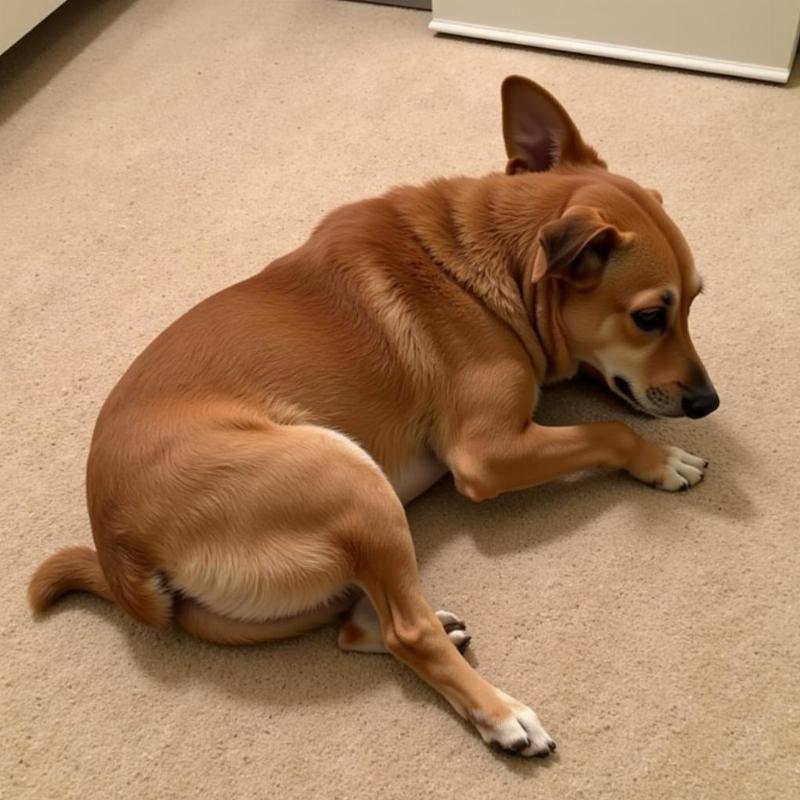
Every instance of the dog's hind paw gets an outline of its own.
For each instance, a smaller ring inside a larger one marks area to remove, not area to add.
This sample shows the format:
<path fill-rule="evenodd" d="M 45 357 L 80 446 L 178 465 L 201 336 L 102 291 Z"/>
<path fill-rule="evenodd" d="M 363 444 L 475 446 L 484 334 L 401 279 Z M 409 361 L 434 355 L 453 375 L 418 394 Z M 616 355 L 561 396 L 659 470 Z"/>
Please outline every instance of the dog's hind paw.
<path fill-rule="evenodd" d="M 471 641 L 471 637 L 466 631 L 466 625 L 461 619 L 451 612 L 444 610 L 439 610 L 435 612 L 450 640 L 462 654 Z"/>
<path fill-rule="evenodd" d="M 500 717 L 491 719 L 480 710 L 472 710 L 468 715 L 483 739 L 488 744 L 494 745 L 505 751 L 528 757 L 533 756 L 544 758 L 549 756 L 556 748 L 556 744 L 543 727 L 534 711 L 500 690 L 495 690 L 507 713 Z"/>

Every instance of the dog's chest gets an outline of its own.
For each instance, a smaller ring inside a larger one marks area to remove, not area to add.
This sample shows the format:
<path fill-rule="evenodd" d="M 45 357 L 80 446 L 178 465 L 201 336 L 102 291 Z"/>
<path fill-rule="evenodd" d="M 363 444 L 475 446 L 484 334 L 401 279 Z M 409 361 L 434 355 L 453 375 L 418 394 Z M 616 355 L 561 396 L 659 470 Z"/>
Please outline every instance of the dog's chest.
<path fill-rule="evenodd" d="M 421 494 L 448 472 L 447 467 L 427 451 L 422 451 L 403 463 L 387 470 L 387 477 L 402 503 L 406 504 Z"/>

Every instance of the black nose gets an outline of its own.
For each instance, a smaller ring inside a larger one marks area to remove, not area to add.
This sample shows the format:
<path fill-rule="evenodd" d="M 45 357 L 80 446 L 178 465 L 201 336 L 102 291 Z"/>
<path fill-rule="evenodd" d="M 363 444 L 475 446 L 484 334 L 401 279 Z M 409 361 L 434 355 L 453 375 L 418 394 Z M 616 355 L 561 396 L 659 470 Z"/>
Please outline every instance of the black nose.
<path fill-rule="evenodd" d="M 683 398 L 682 405 L 684 413 L 690 418 L 695 419 L 704 417 L 716 410 L 719 405 L 719 398 L 713 387 L 707 387 L 688 395 Z"/>

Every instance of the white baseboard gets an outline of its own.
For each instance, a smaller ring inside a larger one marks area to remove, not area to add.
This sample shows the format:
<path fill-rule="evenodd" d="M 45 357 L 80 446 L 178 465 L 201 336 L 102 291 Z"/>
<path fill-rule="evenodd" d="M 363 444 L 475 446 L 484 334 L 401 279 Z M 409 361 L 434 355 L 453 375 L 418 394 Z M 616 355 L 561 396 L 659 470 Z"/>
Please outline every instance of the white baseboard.
<path fill-rule="evenodd" d="M 649 63 L 672 67 L 780 83 L 787 83 L 791 69 L 674 53 L 543 34 L 539 34 L 447 20 L 434 17 L 428 25 L 431 30 L 441 33 L 578 53 L 609 58 Z"/>

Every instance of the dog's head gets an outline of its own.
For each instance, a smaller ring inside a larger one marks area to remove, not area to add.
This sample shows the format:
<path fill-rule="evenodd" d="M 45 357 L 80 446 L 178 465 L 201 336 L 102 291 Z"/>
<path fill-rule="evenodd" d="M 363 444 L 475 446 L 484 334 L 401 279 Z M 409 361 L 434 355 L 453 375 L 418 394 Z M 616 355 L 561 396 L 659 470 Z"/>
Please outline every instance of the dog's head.
<path fill-rule="evenodd" d="M 538 229 L 529 280 L 554 282 L 559 328 L 573 359 L 599 372 L 611 389 L 638 409 L 657 416 L 703 417 L 716 409 L 720 400 L 691 341 L 688 324 L 690 307 L 703 287 L 685 239 L 663 208 L 660 194 L 609 172 L 594 150 L 586 144 L 569 116 L 551 95 L 528 79 L 511 76 L 502 83 L 503 128 L 510 174 L 551 171 L 563 177 L 565 205 L 555 211 L 557 217 Z"/>

